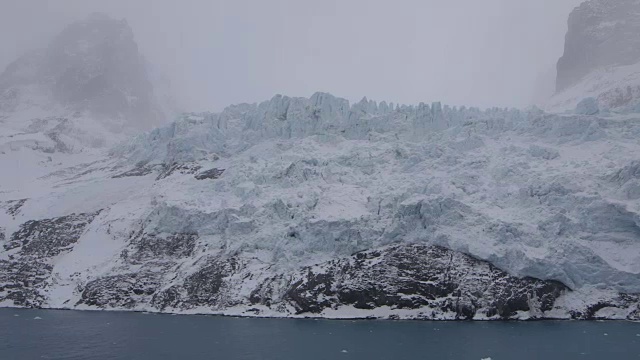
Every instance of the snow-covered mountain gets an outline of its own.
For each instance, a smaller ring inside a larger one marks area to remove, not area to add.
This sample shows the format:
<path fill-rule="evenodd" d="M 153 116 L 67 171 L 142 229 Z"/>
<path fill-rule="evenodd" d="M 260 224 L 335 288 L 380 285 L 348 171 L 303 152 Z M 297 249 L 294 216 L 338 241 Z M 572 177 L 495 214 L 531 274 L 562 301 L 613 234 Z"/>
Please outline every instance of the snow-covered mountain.
<path fill-rule="evenodd" d="M 571 13 L 568 24 L 569 28 L 566 38 L 564 54 L 557 64 L 557 94 L 549 101 L 548 109 L 556 111 L 573 110 L 582 99 L 589 97 L 596 99 L 600 109 L 604 111 L 623 112 L 637 112 L 640 108 L 640 39 L 637 35 L 640 31 L 640 0 L 589 0 L 580 5 Z"/>
<path fill-rule="evenodd" d="M 44 49 L 28 53 L 12 63 L 0 75 L 0 149 L 15 148 L 25 146 L 51 152 L 73 152 L 85 148 L 98 148 L 114 144 L 130 135 L 165 124 L 170 111 L 164 104 L 168 103 L 165 88 L 153 85 L 158 76 L 154 73 L 140 54 L 131 29 L 125 21 L 115 20 L 103 14 L 93 14 L 86 19 L 68 26 Z"/>
<path fill-rule="evenodd" d="M 88 140 L 90 131 L 57 143 L 55 137 L 75 133 L 62 125 L 57 132 L 49 132 L 53 120 L 26 123 L 37 128 L 31 132 L 0 124 L 4 131 L 14 131 L 1 139 L 0 168 L 11 174 L 0 178 L 0 305 L 87 309 L 118 309 L 190 313 L 212 313 L 254 316 L 315 316 L 332 318 L 361 317 L 437 319 L 528 319 L 535 318 L 640 320 L 640 114 L 554 114 L 536 110 L 453 108 L 436 103 L 411 106 L 363 100 L 355 104 L 323 92 L 306 99 L 278 95 L 262 103 L 230 106 L 220 113 L 187 113 L 174 122 L 109 146 L 76 142 L 73 152 L 66 148 L 72 139 Z"/>

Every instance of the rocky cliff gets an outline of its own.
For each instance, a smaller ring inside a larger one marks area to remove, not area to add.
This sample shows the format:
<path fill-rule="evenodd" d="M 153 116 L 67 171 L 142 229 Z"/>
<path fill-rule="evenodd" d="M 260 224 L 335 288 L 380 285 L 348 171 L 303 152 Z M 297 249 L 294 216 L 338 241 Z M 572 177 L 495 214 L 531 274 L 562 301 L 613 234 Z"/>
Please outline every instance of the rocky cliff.
<path fill-rule="evenodd" d="M 583 3 L 572 12 L 568 20 L 569 28 L 566 37 L 564 54 L 558 63 L 557 90 L 563 90 L 570 86 L 575 84 L 592 71 L 600 68 L 613 65 L 618 66 L 631 65 L 640 61 L 640 36 L 640 1 L 634 0 L 591 0 Z"/>
<path fill-rule="evenodd" d="M 563 110 L 575 107 L 578 102 L 587 97 L 592 97 L 597 100 L 601 109 L 620 112 L 637 111 L 637 106 L 640 101 L 640 36 L 640 2 L 636 0 L 589 0 L 577 7 L 569 17 L 564 54 L 557 63 L 556 96 L 552 99 L 550 108 Z"/>

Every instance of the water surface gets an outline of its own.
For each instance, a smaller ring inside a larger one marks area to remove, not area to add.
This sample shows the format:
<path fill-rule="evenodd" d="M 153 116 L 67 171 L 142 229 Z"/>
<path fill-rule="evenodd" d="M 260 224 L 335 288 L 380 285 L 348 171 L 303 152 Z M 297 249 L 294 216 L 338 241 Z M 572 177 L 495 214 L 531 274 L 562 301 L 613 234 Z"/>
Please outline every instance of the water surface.
<path fill-rule="evenodd" d="M 180 316 L 117 312 L 94 312 L 39 310 L 0 309 L 0 359 L 138 359 L 142 360 L 171 359 L 267 359 L 297 360 L 334 359 L 467 359 L 478 360 L 488 358 L 493 360 L 512 359 L 524 360 L 531 359 L 640 359 L 640 324 L 629 322 L 445 322 L 391 321 L 345 321 L 235 318 L 207 316 Z"/>

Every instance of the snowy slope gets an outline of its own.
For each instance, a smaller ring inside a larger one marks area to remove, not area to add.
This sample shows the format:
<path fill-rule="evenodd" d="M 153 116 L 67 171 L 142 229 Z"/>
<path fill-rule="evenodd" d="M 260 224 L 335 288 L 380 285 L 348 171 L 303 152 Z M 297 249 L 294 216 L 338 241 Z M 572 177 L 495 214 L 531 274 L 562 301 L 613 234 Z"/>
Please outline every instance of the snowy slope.
<path fill-rule="evenodd" d="M 605 113 L 609 112 L 621 114 L 640 112 L 640 62 L 632 65 L 620 66 L 612 66 L 596 69 L 586 76 L 576 84 L 562 91 L 557 93 L 549 100 L 545 106 L 546 111 L 561 112 L 573 111 L 580 102 L 586 98 L 592 98 L 597 100 L 599 110 Z"/>
<path fill-rule="evenodd" d="M 315 284 L 308 265 L 332 276 L 325 286 L 345 290 L 342 261 L 358 251 L 375 250 L 410 259 L 414 251 L 410 244 L 434 245 L 479 259 L 467 263 L 469 273 L 483 273 L 484 260 L 505 271 L 527 301 L 502 298 L 501 292 L 485 289 L 481 299 L 466 298 L 463 292 L 419 290 L 411 298 L 426 299 L 437 294 L 453 301 L 493 304 L 473 309 L 471 318 L 493 318 L 499 303 L 519 304 L 505 318 L 553 317 L 558 318 L 637 318 L 637 297 L 628 294 L 640 292 L 640 121 L 632 117 L 563 116 L 538 111 L 458 109 L 439 105 L 397 106 L 365 100 L 355 104 L 320 92 L 308 99 L 278 96 L 258 105 L 235 105 L 218 114 L 188 114 L 175 123 L 125 141 L 108 151 L 69 155 L 69 165 L 36 170 L 17 182 L 10 176 L 2 179 L 0 225 L 6 232 L 0 259 L 5 270 L 2 304 L 89 309 L 102 308 L 276 316 L 396 316 L 408 318 L 466 318 L 469 311 L 443 300 L 414 300 L 408 308 L 403 300 L 342 301 L 349 292 L 321 293 L 332 305 L 318 313 L 302 306 L 308 297 L 295 296 L 299 279 Z M 517 282 L 528 277 L 556 281 L 566 288 L 544 285 L 547 307 L 531 301 L 531 284 Z M 0 155 L 0 161 L 37 156 L 38 150 L 25 148 Z M 377 281 L 353 273 L 358 290 L 376 294 L 384 290 L 368 288 Z M 378 265 L 385 282 L 398 270 L 398 259 Z M 29 286 L 18 285 L 25 276 L 40 279 Z M 428 251 L 413 261 L 436 261 Z M 418 284 L 424 281 L 416 274 L 407 281 Z M 33 264 L 18 269 L 15 264 Z"/>

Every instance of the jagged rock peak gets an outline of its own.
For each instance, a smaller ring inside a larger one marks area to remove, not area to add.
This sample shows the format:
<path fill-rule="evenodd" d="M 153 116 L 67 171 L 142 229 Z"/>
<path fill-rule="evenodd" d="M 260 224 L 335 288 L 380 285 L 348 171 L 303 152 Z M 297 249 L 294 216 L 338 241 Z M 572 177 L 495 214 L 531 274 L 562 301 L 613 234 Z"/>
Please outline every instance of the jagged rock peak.
<path fill-rule="evenodd" d="M 147 129 L 164 123 L 165 115 L 158 104 L 145 61 L 140 53 L 131 28 L 125 20 L 118 20 L 101 13 L 94 13 L 83 20 L 70 24 L 44 49 L 26 54 L 8 66 L 0 76 L 0 104 L 0 110 L 7 112 L 19 111 L 23 106 L 37 106 L 50 108 L 52 104 L 59 105 L 69 110 L 87 113 L 95 117 L 122 124 L 126 127 Z"/>
<path fill-rule="evenodd" d="M 564 53 L 557 66 L 558 73 L 556 85 L 557 91 L 563 90 L 575 84 L 592 71 L 598 68 L 615 65 L 630 65 L 640 61 L 640 39 L 637 35 L 640 30 L 640 0 L 590 0 L 583 3 L 572 12 L 569 18 Z"/>

